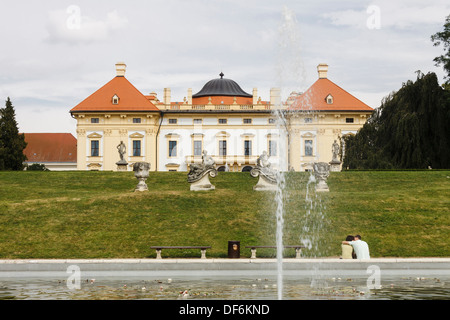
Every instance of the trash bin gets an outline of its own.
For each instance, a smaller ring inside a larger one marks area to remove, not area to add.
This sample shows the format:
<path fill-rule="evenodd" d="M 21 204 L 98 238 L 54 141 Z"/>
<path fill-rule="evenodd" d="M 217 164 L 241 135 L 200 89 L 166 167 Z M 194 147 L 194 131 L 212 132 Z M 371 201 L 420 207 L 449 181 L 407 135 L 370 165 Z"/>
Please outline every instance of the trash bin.
<path fill-rule="evenodd" d="M 240 241 L 228 241 L 228 258 L 240 258 Z"/>

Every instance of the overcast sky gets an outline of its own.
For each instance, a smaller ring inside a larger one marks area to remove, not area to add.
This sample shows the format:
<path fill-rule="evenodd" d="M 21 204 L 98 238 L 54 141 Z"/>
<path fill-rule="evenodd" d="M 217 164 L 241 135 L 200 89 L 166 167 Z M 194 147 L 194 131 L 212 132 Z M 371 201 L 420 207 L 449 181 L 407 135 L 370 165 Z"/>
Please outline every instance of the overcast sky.
<path fill-rule="evenodd" d="M 281 1 L 257 0 L 125 0 L 74 0 L 10 1 L 0 0 L 2 16 L 0 20 L 0 96 L 3 105 L 8 96 L 12 100 L 21 132 L 75 132 L 76 122 L 70 117 L 69 110 L 114 77 L 116 62 L 123 61 L 127 64 L 126 76 L 144 95 L 155 91 L 162 100 L 164 87 L 172 88 L 172 101 L 182 101 L 190 87 L 196 94 L 208 80 L 218 78 L 221 70 L 226 78 L 233 79 L 250 95 L 253 88 L 258 88 L 258 94 L 264 100 L 270 100 L 270 87 L 281 87 L 284 99 L 292 91 L 305 91 L 318 78 L 316 66 L 320 63 L 328 63 L 331 80 L 374 108 L 379 107 L 383 97 L 401 87 L 402 83 L 416 78 L 415 71 L 435 72 L 442 83 L 444 74 L 442 68 L 434 65 L 433 58 L 443 53 L 443 49 L 433 46 L 429 36 L 443 29 L 445 18 L 450 12 L 450 3 L 446 0 L 421 1 L 413 0 L 389 0 L 371 1 L 359 0 L 337 1 L 326 0 L 308 1 L 291 0 Z"/>

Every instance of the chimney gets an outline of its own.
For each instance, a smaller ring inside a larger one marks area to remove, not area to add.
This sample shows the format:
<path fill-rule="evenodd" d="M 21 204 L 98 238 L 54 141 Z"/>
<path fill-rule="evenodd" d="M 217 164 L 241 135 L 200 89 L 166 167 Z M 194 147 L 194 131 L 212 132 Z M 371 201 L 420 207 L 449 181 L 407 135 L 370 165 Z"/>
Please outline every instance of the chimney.
<path fill-rule="evenodd" d="M 171 103 L 171 89 L 169 88 L 164 88 L 164 95 L 163 99 L 164 104 L 168 105 L 169 107 Z"/>
<path fill-rule="evenodd" d="M 270 93 L 270 103 L 272 107 L 280 107 L 281 103 L 281 89 L 279 88 L 271 88 Z"/>
<path fill-rule="evenodd" d="M 119 62 L 115 64 L 116 68 L 116 75 L 119 77 L 123 77 L 125 76 L 126 68 L 126 64 L 123 62 Z"/>
<path fill-rule="evenodd" d="M 253 105 L 256 105 L 258 102 L 257 92 L 257 88 L 253 88 Z"/>
<path fill-rule="evenodd" d="M 192 88 L 189 88 L 188 91 L 188 104 L 191 105 L 192 105 Z"/>
<path fill-rule="evenodd" d="M 317 68 L 319 76 L 319 79 L 326 79 L 327 77 L 328 69 L 328 65 L 323 63 L 320 63 Z"/>

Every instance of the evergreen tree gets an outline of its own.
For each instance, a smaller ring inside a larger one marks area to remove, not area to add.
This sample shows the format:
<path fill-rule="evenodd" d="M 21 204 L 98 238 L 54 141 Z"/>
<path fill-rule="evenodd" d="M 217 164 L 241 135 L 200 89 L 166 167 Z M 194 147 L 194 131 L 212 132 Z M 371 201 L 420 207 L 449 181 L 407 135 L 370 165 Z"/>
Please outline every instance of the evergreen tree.
<path fill-rule="evenodd" d="M 19 134 L 17 122 L 15 118 L 15 110 L 8 96 L 5 107 L 5 108 L 0 109 L 0 170 L 23 170 L 24 167 L 23 162 L 27 159 L 23 152 L 27 144 L 25 140 L 24 134 Z"/>

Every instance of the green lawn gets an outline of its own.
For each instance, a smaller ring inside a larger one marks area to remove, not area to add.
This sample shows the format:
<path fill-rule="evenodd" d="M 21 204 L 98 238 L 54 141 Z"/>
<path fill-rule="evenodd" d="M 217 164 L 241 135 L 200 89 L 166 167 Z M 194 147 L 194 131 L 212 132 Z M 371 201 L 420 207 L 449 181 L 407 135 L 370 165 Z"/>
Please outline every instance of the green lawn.
<path fill-rule="evenodd" d="M 164 172 L 152 173 L 147 181 L 150 191 L 142 193 L 133 192 L 137 182 L 132 172 L 123 173 L 103 172 L 0 172 L 0 259 L 48 258 L 139 258 L 156 257 L 150 245 L 211 245 L 212 249 L 207 251 L 207 257 L 227 257 L 228 240 L 241 241 L 241 257 L 250 257 L 250 251 L 246 245 L 275 245 L 276 205 L 273 193 L 252 191 L 257 180 L 246 173 L 221 173 L 210 181 L 216 186 L 216 190 L 208 192 L 190 192 L 186 173 Z M 284 195 L 284 243 L 289 244 L 311 244 L 303 253 L 308 257 L 340 256 L 340 240 L 345 240 L 346 235 L 360 233 L 369 244 L 372 257 L 425 257 L 450 256 L 450 214 L 450 171 L 356 171 L 350 172 L 332 173 L 328 180 L 330 193 L 314 193 L 314 184 L 308 185 L 309 173 L 288 173 Z M 162 257 L 199 257 L 200 253 L 195 250 L 165 250 Z M 258 256 L 275 257 L 274 249 L 258 250 Z M 295 252 L 287 250 L 285 256 L 294 256 Z"/>

